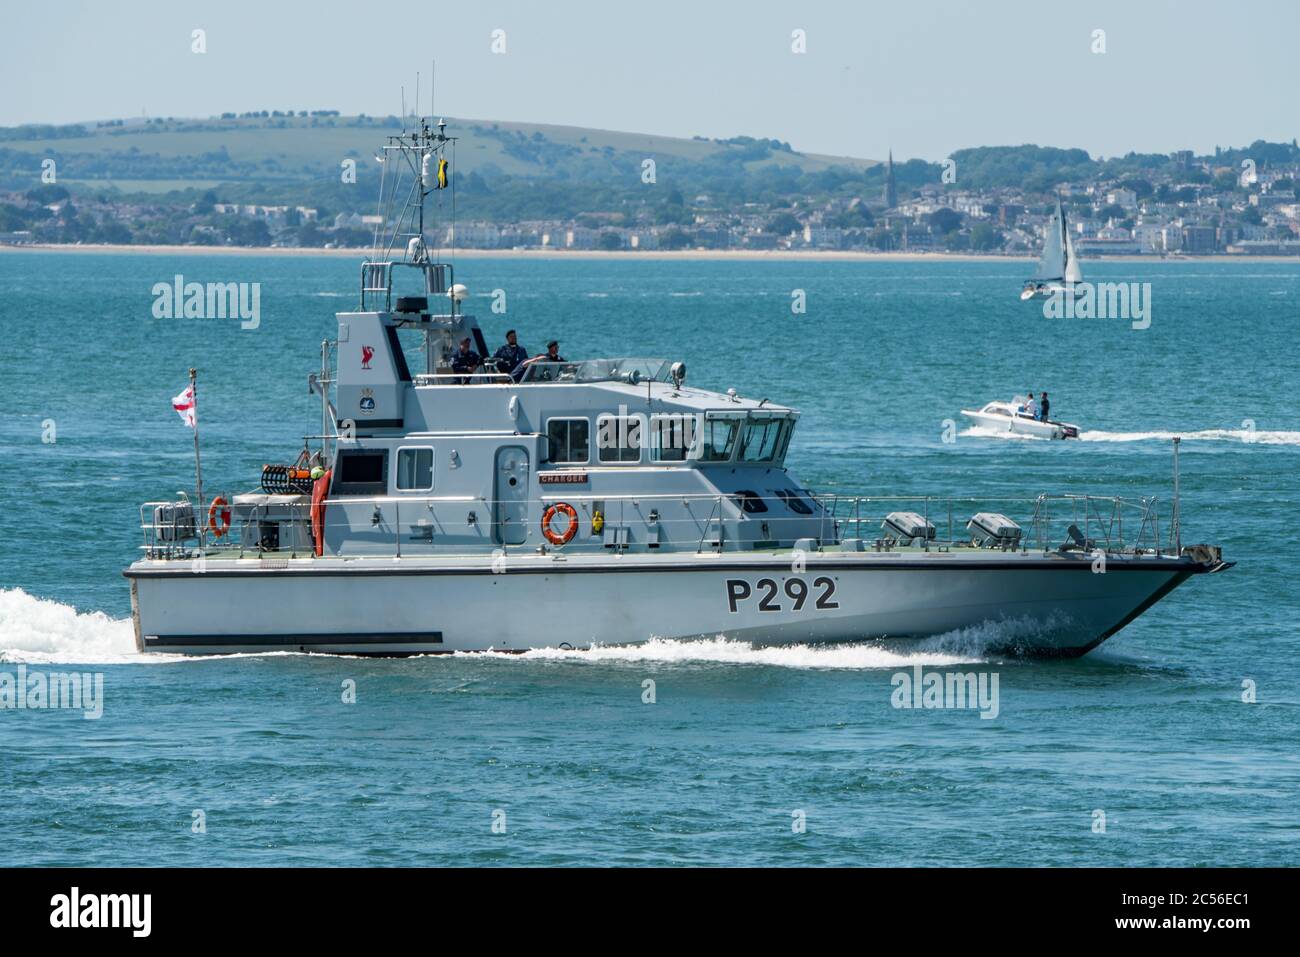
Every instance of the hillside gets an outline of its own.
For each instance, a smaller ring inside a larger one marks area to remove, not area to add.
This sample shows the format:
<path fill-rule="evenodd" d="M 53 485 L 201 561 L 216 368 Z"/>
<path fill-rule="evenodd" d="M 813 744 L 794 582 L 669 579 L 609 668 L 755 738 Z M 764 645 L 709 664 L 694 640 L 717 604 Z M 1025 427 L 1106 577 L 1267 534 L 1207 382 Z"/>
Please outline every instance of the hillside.
<path fill-rule="evenodd" d="M 482 248 L 721 249 L 823 248 L 1025 252 L 1036 248 L 1059 193 L 1090 252 L 1289 251 L 1296 228 L 1295 182 L 1300 178 L 1300 144 L 1257 142 L 1198 158 L 1188 151 L 1095 158 L 1084 150 L 1029 144 L 956 149 L 945 165 L 916 159 L 893 164 L 894 190 L 886 190 L 883 164 L 856 158 L 801 153 L 780 140 L 749 137 L 685 139 L 579 128 L 449 118 L 448 129 L 458 139 L 450 158 L 452 180 L 455 211 L 438 211 L 435 222 L 456 221 L 455 242 Z M 402 125 L 398 118 L 270 111 L 206 120 L 154 119 L 0 129 L 0 242 L 183 244 L 253 246 L 363 246 L 373 241 L 381 169 L 374 154 Z M 55 163 L 57 182 L 42 181 L 42 166 Z M 654 160 L 654 183 L 645 182 L 646 160 Z"/>
<path fill-rule="evenodd" d="M 323 202 L 337 209 L 349 200 L 369 200 L 377 183 L 377 165 L 370 160 L 385 136 L 401 127 L 397 117 L 271 115 L 199 120 L 171 119 L 112 121 L 65 127 L 22 127 L 0 130 L 0 189 L 29 189 L 39 172 L 41 159 L 54 158 L 58 165 L 58 182 L 72 190 L 117 190 L 125 196 L 227 187 L 222 198 L 255 202 Z M 693 190 L 726 179 L 738 184 L 764 177 L 784 182 L 828 171 L 859 173 L 875 164 L 868 160 L 800 153 L 775 140 L 739 138 L 729 141 L 677 138 L 559 126 L 448 118 L 448 131 L 459 138 L 456 148 L 457 172 L 489 186 L 514 180 L 580 182 L 595 190 L 641 187 L 642 160 L 654 158 L 659 182 Z M 359 197 L 334 190 L 342 161 L 357 159 Z"/>

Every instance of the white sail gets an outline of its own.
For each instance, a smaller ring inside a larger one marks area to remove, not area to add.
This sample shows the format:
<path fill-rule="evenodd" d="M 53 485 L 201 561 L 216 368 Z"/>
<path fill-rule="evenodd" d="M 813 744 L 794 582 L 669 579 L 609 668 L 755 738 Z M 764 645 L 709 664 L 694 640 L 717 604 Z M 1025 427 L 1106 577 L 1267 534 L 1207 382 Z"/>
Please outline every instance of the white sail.
<path fill-rule="evenodd" d="M 1078 283 L 1083 281 L 1083 275 L 1068 227 L 1067 221 L 1058 199 L 1058 213 L 1061 219 L 1061 228 L 1064 239 L 1065 263 L 1064 278 L 1067 283 Z"/>
<path fill-rule="evenodd" d="M 1064 278 L 1067 283 L 1079 283 L 1083 281 L 1083 273 L 1070 236 L 1068 231 L 1065 235 L 1066 255 Z"/>
<path fill-rule="evenodd" d="M 1052 216 L 1047 226 L 1043 254 L 1034 278 L 1040 280 L 1061 279 L 1065 272 L 1065 250 L 1063 244 L 1063 234 L 1060 205 L 1058 199 L 1058 210 Z"/>

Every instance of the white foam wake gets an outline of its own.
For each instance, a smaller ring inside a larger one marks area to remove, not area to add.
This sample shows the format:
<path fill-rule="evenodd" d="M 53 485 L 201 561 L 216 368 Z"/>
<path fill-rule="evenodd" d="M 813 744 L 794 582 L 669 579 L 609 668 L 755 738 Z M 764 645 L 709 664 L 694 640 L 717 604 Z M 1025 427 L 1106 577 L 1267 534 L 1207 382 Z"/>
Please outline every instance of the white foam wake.
<path fill-rule="evenodd" d="M 80 613 L 72 606 L 30 595 L 21 589 L 0 589 L 0 660 L 33 663 L 100 663 L 139 662 L 144 658 L 135 651 L 132 623 L 127 619 L 113 619 L 101 612 Z"/>
<path fill-rule="evenodd" d="M 1101 430 L 1085 430 L 1080 433 L 1077 441 L 1090 442 L 1127 443 L 1146 441 L 1161 441 L 1166 442 L 1178 437 L 1185 441 L 1214 441 L 1266 445 L 1300 445 L 1300 431 L 1229 429 L 1206 429 L 1185 431 L 1162 430 L 1148 431 L 1116 432 Z M 959 436 L 971 437 L 1037 441 L 1052 441 L 1046 438 L 980 426 L 973 426 L 960 431 Z"/>
<path fill-rule="evenodd" d="M 985 426 L 972 426 L 960 431 L 958 436 L 1037 441 L 1052 441 L 1046 437 L 1012 432 Z"/>
<path fill-rule="evenodd" d="M 1300 432 L 1295 431 L 1230 429 L 1209 429 L 1180 432 L 1176 431 L 1114 432 L 1098 430 L 1088 430 L 1080 433 L 1079 440 L 1087 442 L 1131 442 L 1155 440 L 1168 441 L 1178 436 L 1185 441 L 1230 441 L 1244 444 L 1277 445 L 1300 445 Z"/>
<path fill-rule="evenodd" d="M 652 639 L 639 645 L 621 646 L 601 646 L 583 650 L 539 649 L 515 656 L 501 656 L 504 661 L 568 660 L 595 663 L 700 663 L 750 665 L 804 669 L 874 670 L 921 665 L 938 666 L 959 664 L 979 660 L 979 656 L 938 649 L 906 652 L 871 644 L 795 645 L 760 646 L 719 636 L 711 639 L 682 640 L 678 639 Z"/>

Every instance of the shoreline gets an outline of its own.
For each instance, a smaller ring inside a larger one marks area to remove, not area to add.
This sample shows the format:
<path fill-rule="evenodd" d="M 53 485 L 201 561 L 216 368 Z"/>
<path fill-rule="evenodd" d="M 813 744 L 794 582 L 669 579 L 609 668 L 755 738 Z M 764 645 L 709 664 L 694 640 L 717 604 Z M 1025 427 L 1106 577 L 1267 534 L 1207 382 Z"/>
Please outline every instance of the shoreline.
<path fill-rule="evenodd" d="M 679 260 L 720 261 L 937 262 L 1035 263 L 1038 257 L 966 253 L 898 252 L 831 250 L 670 250 L 625 251 L 514 248 L 510 249 L 457 249 L 453 258 L 474 259 L 500 258 L 650 261 Z M 369 250 L 361 248 L 248 247 L 180 245 L 64 244 L 0 244 L 0 253 L 19 252 L 85 253 L 201 256 L 206 255 L 366 258 Z M 1300 262 L 1300 256 L 1214 254 L 1171 257 L 1128 255 L 1097 257 L 1087 262 L 1159 263 L 1176 262 Z"/>

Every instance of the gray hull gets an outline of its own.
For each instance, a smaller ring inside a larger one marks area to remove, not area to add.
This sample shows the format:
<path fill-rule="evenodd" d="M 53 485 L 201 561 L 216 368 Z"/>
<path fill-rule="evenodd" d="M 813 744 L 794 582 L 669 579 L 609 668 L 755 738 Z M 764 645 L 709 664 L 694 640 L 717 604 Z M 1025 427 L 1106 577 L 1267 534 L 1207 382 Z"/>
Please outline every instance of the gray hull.
<path fill-rule="evenodd" d="M 1210 569 L 1184 558 L 1112 558 L 1101 574 L 1086 556 L 987 552 L 962 554 L 900 550 L 886 553 L 813 553 L 796 567 L 788 556 L 698 556 L 687 562 L 650 557 L 511 555 L 506 562 L 467 558 L 345 561 L 302 559 L 264 566 L 255 560 L 208 561 L 200 571 L 172 562 L 139 561 L 129 569 L 138 642 L 141 651 L 204 654 L 277 650 L 391 655 L 631 644 L 655 638 L 727 637 L 763 645 L 945 637 L 989 650 L 1051 656 L 1080 656 L 1113 634 L 1191 574 Z"/>

